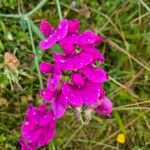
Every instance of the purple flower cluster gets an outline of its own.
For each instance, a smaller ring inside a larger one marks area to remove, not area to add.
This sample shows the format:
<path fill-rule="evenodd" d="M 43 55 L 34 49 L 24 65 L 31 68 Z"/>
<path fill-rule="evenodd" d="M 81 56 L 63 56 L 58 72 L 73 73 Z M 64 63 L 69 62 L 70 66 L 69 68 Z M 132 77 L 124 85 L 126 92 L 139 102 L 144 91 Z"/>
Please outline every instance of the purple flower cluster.
<path fill-rule="evenodd" d="M 45 50 L 49 49 L 56 43 L 60 45 L 64 53 L 61 54 L 54 52 L 53 55 L 54 62 L 44 62 L 40 63 L 39 67 L 41 72 L 48 75 L 47 83 L 45 89 L 40 89 L 40 93 L 41 97 L 45 100 L 45 103 L 40 105 L 39 108 L 36 108 L 31 105 L 28 108 L 25 119 L 24 123 L 22 125 L 22 138 L 20 139 L 20 143 L 22 147 L 22 150 L 34 150 L 38 147 L 48 144 L 48 142 L 52 140 L 55 134 L 55 128 L 56 120 L 62 117 L 67 109 L 68 108 L 78 107 L 82 108 L 91 109 L 95 111 L 99 114 L 103 114 L 109 116 L 112 111 L 112 104 L 110 100 L 105 96 L 105 92 L 102 86 L 102 84 L 108 80 L 108 76 L 106 72 L 100 67 L 96 66 L 97 62 L 104 63 L 105 59 L 103 55 L 96 49 L 96 45 L 100 44 L 103 38 L 101 36 L 97 35 L 91 30 L 87 30 L 81 33 L 79 31 L 79 21 L 76 19 L 70 20 L 62 19 L 55 30 L 47 21 L 43 21 L 40 26 L 40 30 L 45 37 L 39 44 L 40 49 Z"/>

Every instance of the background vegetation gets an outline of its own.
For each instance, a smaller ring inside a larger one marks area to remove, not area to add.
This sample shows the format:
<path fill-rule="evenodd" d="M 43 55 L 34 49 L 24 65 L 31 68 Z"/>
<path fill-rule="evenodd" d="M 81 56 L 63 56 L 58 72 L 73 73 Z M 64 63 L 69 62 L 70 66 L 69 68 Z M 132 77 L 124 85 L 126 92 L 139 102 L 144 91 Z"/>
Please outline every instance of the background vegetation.
<path fill-rule="evenodd" d="M 57 133 L 53 143 L 46 147 L 40 149 L 45 150 L 63 149 L 70 150 L 108 150 L 112 149 L 129 150 L 150 150 L 150 64 L 150 0 L 77 0 L 75 1 L 65 0 L 60 1 L 62 12 L 64 18 L 78 18 L 80 21 L 81 31 L 89 28 L 95 31 L 96 33 L 101 34 L 105 37 L 103 43 L 99 48 L 107 58 L 104 67 L 109 73 L 110 77 L 110 81 L 104 85 L 108 96 L 113 101 L 114 107 L 113 113 L 109 118 L 101 116 L 94 115 L 92 120 L 88 125 L 84 125 L 76 119 L 72 110 L 68 111 L 62 119 L 57 122 Z M 38 49 L 38 45 L 41 35 L 38 31 L 39 24 L 44 19 L 46 19 L 55 26 L 59 23 L 57 8 L 55 1 L 41 0 L 0 0 L 0 150 L 14 150 L 19 149 L 17 142 L 20 135 L 20 128 L 28 103 L 32 103 L 37 106 L 41 102 L 38 92 L 40 85 L 42 86 L 41 76 L 38 72 L 37 65 L 40 60 L 51 60 L 51 51 L 43 53 Z M 125 134 L 125 142 L 122 144 L 116 140 L 119 133 Z M 59 51 L 56 46 L 51 50 Z M 16 57 L 11 56 L 13 53 Z M 42 75 L 43 82 L 45 79 Z"/>

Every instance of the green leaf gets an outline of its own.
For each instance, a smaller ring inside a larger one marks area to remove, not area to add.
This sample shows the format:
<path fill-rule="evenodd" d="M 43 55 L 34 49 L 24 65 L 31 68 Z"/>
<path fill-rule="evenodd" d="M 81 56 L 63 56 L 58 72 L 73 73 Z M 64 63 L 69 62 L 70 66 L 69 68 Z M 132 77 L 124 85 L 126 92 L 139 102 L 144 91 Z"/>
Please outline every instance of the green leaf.
<path fill-rule="evenodd" d="M 1 41 L 0 39 L 0 51 L 4 51 L 4 47 L 2 42 Z"/>
<path fill-rule="evenodd" d="M 0 74 L 0 85 L 1 87 L 5 87 L 8 83 L 8 79 L 7 78 L 4 74 Z"/>
<path fill-rule="evenodd" d="M 7 29 L 3 21 L 1 19 L 0 21 L 0 25 L 3 31 L 5 39 L 6 37 L 7 39 Z"/>
<path fill-rule="evenodd" d="M 44 37 L 41 32 L 40 32 L 38 28 L 30 18 L 30 21 L 31 27 L 34 32 L 39 38 L 40 39 L 42 39 L 40 40 L 44 39 Z"/>
<path fill-rule="evenodd" d="M 125 132 L 125 127 L 119 113 L 116 111 L 114 111 L 114 116 L 116 120 L 118 125 L 119 125 L 119 129 L 123 132 Z"/>
<path fill-rule="evenodd" d="M 48 149 L 51 150 L 56 150 L 55 147 L 54 142 L 50 142 L 48 146 Z"/>

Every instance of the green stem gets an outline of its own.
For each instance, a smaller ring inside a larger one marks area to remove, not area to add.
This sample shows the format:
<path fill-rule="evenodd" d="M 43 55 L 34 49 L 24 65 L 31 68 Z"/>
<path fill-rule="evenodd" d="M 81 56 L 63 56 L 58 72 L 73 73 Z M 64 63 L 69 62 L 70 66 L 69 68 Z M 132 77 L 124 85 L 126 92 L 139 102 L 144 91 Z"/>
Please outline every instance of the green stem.
<path fill-rule="evenodd" d="M 33 9 L 26 14 L 26 16 L 30 16 L 31 15 L 43 6 L 48 0 L 43 0 L 35 7 L 33 8 L 35 9 Z"/>
<path fill-rule="evenodd" d="M 35 56 L 35 63 L 37 71 L 40 84 L 40 87 L 43 88 L 43 83 L 41 75 L 39 68 L 38 59 L 36 52 L 35 46 L 32 33 L 31 26 L 29 18 L 26 18 L 26 19 L 28 26 L 29 33 L 32 47 L 33 52 Z"/>
<path fill-rule="evenodd" d="M 4 14 L 0 13 L 0 17 L 13 18 L 20 18 L 21 16 L 22 15 L 14 14 Z"/>
<path fill-rule="evenodd" d="M 143 6 L 144 7 L 146 8 L 149 13 L 150 11 L 150 9 L 143 0 L 139 0 Z"/>
<path fill-rule="evenodd" d="M 62 19 L 62 14 L 60 5 L 59 0 L 55 0 L 57 7 L 59 18 L 61 21 Z"/>

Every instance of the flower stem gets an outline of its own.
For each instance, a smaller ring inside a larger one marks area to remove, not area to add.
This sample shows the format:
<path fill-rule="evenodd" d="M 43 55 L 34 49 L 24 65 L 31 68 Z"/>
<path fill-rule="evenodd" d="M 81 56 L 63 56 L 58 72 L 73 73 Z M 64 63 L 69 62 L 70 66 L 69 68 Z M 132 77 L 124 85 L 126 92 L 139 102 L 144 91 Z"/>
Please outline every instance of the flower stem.
<path fill-rule="evenodd" d="M 45 3 L 49 0 L 42 0 L 41 2 L 30 11 L 26 14 L 26 16 L 30 16 L 43 6 L 45 4 L 47 4 Z"/>
<path fill-rule="evenodd" d="M 59 0 L 55 0 L 57 7 L 59 18 L 61 21 L 62 19 L 62 13 Z"/>
<path fill-rule="evenodd" d="M 40 87 L 43 88 L 43 83 L 41 75 L 39 68 L 38 59 L 36 52 L 35 46 L 32 33 L 31 26 L 29 18 L 27 18 L 26 21 L 27 21 L 29 33 L 31 42 L 32 49 L 35 56 L 35 63 L 37 71 L 40 84 Z"/>

